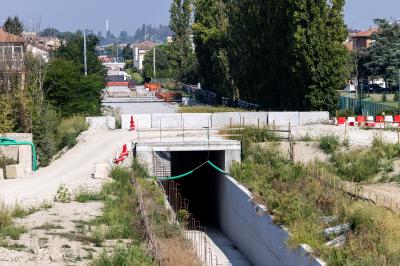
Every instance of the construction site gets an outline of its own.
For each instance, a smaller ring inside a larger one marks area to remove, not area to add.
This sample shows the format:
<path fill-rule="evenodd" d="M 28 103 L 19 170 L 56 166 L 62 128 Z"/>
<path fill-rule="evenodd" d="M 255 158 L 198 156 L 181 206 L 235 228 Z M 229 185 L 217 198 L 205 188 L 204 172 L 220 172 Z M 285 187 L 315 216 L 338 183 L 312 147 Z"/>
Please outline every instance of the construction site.
<path fill-rule="evenodd" d="M 347 119 L 331 120 L 327 112 L 256 112 L 176 113 L 177 106 L 166 102 L 118 103 L 121 117 L 108 116 L 87 118 L 89 129 L 79 136 L 77 145 L 61 154 L 47 167 L 36 170 L 37 160 L 28 135 L 7 135 L 2 138 L 1 150 L 12 158 L 14 164 L 6 167 L 0 189 L 4 204 L 32 210 L 14 221 L 25 228 L 17 239 L 8 239 L 0 250 L 0 258 L 4 265 L 70 264 L 83 265 L 107 252 L 111 254 L 117 242 L 107 239 L 109 225 L 95 222 L 105 209 L 100 196 L 93 201 L 79 203 L 79 195 L 95 195 L 111 182 L 115 170 L 133 167 L 134 187 L 137 192 L 140 214 L 144 222 L 144 241 L 148 242 L 153 263 L 171 265 L 177 255 L 170 255 L 171 244 L 159 235 L 151 215 L 153 196 L 149 197 L 148 186 L 154 186 L 150 191 L 162 193 L 155 198 L 166 200 L 160 208 L 166 212 L 164 220 L 181 228 L 182 242 L 193 254 L 193 265 L 333 265 L 339 262 L 334 254 L 340 253 L 347 261 L 360 262 L 364 254 L 353 249 L 363 238 L 356 233 L 363 222 L 359 217 L 360 210 L 395 222 L 399 211 L 400 201 L 397 179 L 400 175 L 398 147 L 399 131 L 395 121 L 377 121 L 372 127 Z M 379 152 L 382 156 L 367 162 L 357 157 Z M 106 230 L 100 244 L 95 242 L 91 236 L 99 230 Z M 378 163 L 374 170 L 358 170 L 358 164 Z M 157 109 L 161 112 L 142 113 L 143 107 Z M 295 199 L 305 205 L 300 209 L 288 199 Z M 80 226 L 95 223 L 92 229 Z M 120 118 L 121 129 L 114 128 Z M 396 225 L 385 225 L 391 231 Z M 389 251 L 384 256 L 394 259 Z M 65 202 L 56 199 L 70 198 Z M 328 192 L 334 199 L 326 198 Z M 308 241 L 303 234 L 310 234 Z M 38 215 L 42 217 L 33 223 Z M 78 214 L 80 218 L 71 219 Z"/>

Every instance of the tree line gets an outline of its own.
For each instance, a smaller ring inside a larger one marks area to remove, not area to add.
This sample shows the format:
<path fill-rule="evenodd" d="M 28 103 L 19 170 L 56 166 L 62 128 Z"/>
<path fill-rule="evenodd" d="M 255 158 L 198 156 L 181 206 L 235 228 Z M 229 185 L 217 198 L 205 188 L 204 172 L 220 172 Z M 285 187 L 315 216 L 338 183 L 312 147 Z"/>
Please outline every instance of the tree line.
<path fill-rule="evenodd" d="M 172 0 L 170 12 L 170 27 L 173 32 L 173 42 L 166 45 L 170 48 L 161 48 L 162 58 L 170 58 L 173 71 L 167 71 L 180 81 L 188 81 L 199 80 L 205 89 L 213 91 L 219 95 L 233 99 L 241 99 L 260 104 L 266 109 L 279 110 L 323 110 L 334 111 L 337 107 L 337 90 L 343 89 L 349 76 L 349 69 L 348 65 L 349 55 L 344 45 L 347 35 L 343 14 L 344 0 L 315 1 L 307 0 Z M 196 48 L 192 50 L 192 39 Z M 149 51 L 147 63 L 151 60 Z M 163 65 L 158 66 L 163 73 Z"/>
<path fill-rule="evenodd" d="M 62 46 L 50 53 L 50 58 L 48 62 L 43 58 L 33 54 L 25 49 L 22 63 L 26 79 L 21 79 L 19 74 L 8 71 L 5 64 L 7 60 L 0 61 L 0 120 L 0 133 L 9 132 L 33 132 L 33 139 L 39 154 L 41 166 L 47 165 L 58 151 L 66 145 L 70 145 L 74 142 L 76 137 L 84 127 L 82 119 L 76 119 L 77 115 L 84 116 L 101 115 L 101 91 L 104 87 L 106 71 L 103 66 L 97 59 L 95 48 L 99 41 L 94 35 L 89 35 L 87 39 L 88 75 L 84 76 L 83 49 L 83 37 L 81 33 L 75 33 L 62 40 Z M 10 33 L 21 36 L 24 26 L 18 18 L 8 18 L 3 28 Z"/>

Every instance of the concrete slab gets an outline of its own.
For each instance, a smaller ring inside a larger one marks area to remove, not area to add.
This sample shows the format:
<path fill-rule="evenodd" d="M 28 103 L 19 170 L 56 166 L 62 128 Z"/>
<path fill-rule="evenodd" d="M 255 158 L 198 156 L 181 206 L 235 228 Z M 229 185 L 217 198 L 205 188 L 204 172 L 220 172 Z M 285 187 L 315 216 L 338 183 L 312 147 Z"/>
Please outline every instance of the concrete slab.
<path fill-rule="evenodd" d="M 301 125 L 315 124 L 325 122 L 329 120 L 329 112 L 299 112 L 300 125 Z"/>
<path fill-rule="evenodd" d="M 201 128 L 206 128 L 211 127 L 211 114 L 209 113 L 194 113 L 192 114 L 188 113 L 184 113 L 182 116 L 183 122 L 182 126 L 184 126 L 184 128 L 196 129 Z"/>
<path fill-rule="evenodd" d="M 277 126 L 288 126 L 290 122 L 291 127 L 292 126 L 296 126 L 300 125 L 300 117 L 299 112 L 269 112 L 268 115 L 268 121 L 270 126 L 274 124 Z"/>
<path fill-rule="evenodd" d="M 238 125 L 241 123 L 241 117 L 240 112 L 227 112 L 223 113 L 216 113 L 212 114 L 212 128 L 222 128 L 231 126 Z"/>

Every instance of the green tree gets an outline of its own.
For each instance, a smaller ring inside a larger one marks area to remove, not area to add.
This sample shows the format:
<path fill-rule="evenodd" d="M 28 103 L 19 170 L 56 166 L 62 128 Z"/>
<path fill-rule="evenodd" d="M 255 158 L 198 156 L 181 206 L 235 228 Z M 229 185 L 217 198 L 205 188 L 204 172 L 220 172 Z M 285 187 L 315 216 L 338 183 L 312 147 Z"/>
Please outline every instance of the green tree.
<path fill-rule="evenodd" d="M 47 99 L 58 109 L 62 116 L 68 116 L 74 114 L 96 115 L 100 114 L 101 102 L 101 90 L 104 86 L 104 77 L 95 73 L 89 73 L 87 77 L 82 74 L 82 70 L 79 64 L 74 61 L 60 58 L 52 60 L 49 64 L 44 85 L 46 92 Z"/>
<path fill-rule="evenodd" d="M 13 16 L 15 17 L 7 17 L 6 22 L 5 20 L 4 27 L 5 31 L 9 32 L 9 33 L 21 36 L 24 29 L 23 23 L 20 20 L 17 16 Z"/>
<path fill-rule="evenodd" d="M 216 91 L 233 98 L 239 97 L 245 100 L 262 104 L 268 109 L 283 110 L 301 110 L 308 109 L 333 111 L 337 107 L 335 90 L 342 88 L 348 76 L 348 55 L 343 45 L 346 35 L 343 17 L 343 0 L 316 1 L 308 0 L 211 0 L 195 0 L 195 22 L 193 26 L 197 57 L 200 63 L 201 80 Z"/>
<path fill-rule="evenodd" d="M 229 97 L 233 98 L 237 98 L 238 94 L 234 89 L 230 75 L 230 70 L 227 52 L 227 33 L 228 23 L 225 4 L 223 0 L 214 0 L 210 1 L 202 0 L 197 0 L 194 2 L 195 10 L 194 22 L 193 27 L 194 39 L 196 49 L 196 53 L 199 63 L 199 73 L 203 87 Z"/>
<path fill-rule="evenodd" d="M 172 47 L 168 44 L 156 46 L 156 78 L 176 78 L 176 67 L 175 62 L 172 57 Z M 143 63 L 143 73 L 145 78 L 149 78 L 153 77 L 153 50 L 148 51 L 144 58 Z"/>
<path fill-rule="evenodd" d="M 398 79 L 400 67 L 400 25 L 396 22 L 391 22 L 382 19 L 378 19 L 374 21 L 378 26 L 380 30 L 371 37 L 374 41 L 374 45 L 364 51 L 360 60 L 360 68 L 365 79 L 369 76 L 378 76 L 383 77 L 388 84 L 394 85 L 399 83 Z"/>
<path fill-rule="evenodd" d="M 170 29 L 174 32 L 171 52 L 171 55 L 176 64 L 176 78 L 178 81 L 191 82 L 196 79 L 197 61 L 192 46 L 191 36 L 192 14 L 193 10 L 191 0 L 173 0 L 170 9 Z"/>

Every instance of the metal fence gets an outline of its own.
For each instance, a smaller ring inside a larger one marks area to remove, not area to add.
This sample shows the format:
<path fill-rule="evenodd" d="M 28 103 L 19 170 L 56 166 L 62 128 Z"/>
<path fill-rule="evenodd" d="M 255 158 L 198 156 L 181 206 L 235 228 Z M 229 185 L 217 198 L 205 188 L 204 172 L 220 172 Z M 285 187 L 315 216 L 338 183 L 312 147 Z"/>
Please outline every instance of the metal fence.
<path fill-rule="evenodd" d="M 362 100 L 351 98 L 347 96 L 340 96 L 340 109 L 343 110 L 352 110 L 354 113 L 358 113 L 364 115 L 372 115 L 370 116 L 380 115 L 382 112 L 390 110 L 398 110 L 399 106 L 389 104 L 381 103 L 374 102 L 367 99 Z"/>

